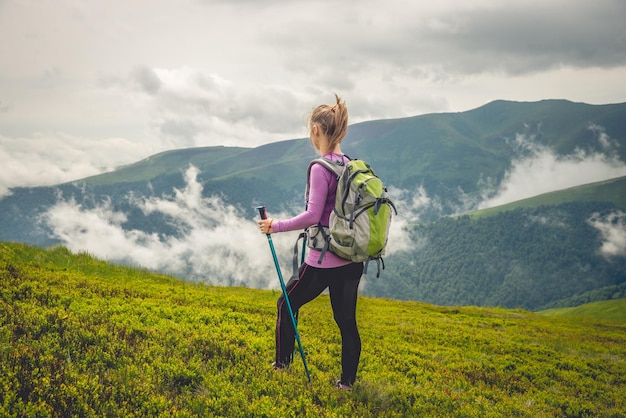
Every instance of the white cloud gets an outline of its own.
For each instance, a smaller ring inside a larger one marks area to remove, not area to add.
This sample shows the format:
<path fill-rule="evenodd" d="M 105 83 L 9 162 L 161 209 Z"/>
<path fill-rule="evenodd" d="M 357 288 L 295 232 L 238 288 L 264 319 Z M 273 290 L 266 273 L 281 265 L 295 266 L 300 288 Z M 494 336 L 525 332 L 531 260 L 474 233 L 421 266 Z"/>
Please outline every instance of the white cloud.
<path fill-rule="evenodd" d="M 518 134 L 515 140 L 519 147 L 525 150 L 525 156 L 513 161 L 511 167 L 505 174 L 495 195 L 479 204 L 480 209 L 497 206 L 549 192 L 626 175 L 626 166 L 610 148 L 609 153 L 578 150 L 572 154 L 566 155 L 558 155 L 552 149 L 537 143 L 533 142 L 533 138 Z M 600 144 L 604 146 L 610 142 L 605 133 L 599 137 Z"/>
<path fill-rule="evenodd" d="M 91 176 L 114 169 L 110 162 L 115 161 L 119 163 L 131 163 L 144 156 L 147 150 L 143 145 L 133 143 L 122 138 L 105 138 L 97 141 L 56 133 L 51 134 L 40 134 L 30 137 L 13 138 L 0 135 L 0 198 L 10 193 L 10 189 L 14 187 L 23 187 L 53 185 Z"/>
<path fill-rule="evenodd" d="M 600 254 L 607 258 L 616 257 L 626 257 L 626 213 L 618 210 L 605 216 L 601 216 L 596 213 L 587 222 L 599 231 L 602 239 L 602 244 L 599 250 Z"/>
<path fill-rule="evenodd" d="M 279 288 L 279 283 L 266 236 L 260 235 L 256 220 L 247 218 L 233 206 L 226 204 L 217 196 L 203 197 L 201 184 L 197 182 L 198 170 L 191 165 L 184 175 L 186 185 L 184 189 L 174 189 L 171 196 L 154 197 L 129 200 L 146 215 L 155 214 L 162 215 L 176 232 L 172 235 L 165 235 L 124 228 L 128 218 L 125 213 L 114 210 L 110 201 L 106 201 L 93 208 L 86 208 L 72 199 L 61 200 L 42 215 L 42 219 L 52 231 L 53 236 L 74 252 L 85 251 L 99 258 L 114 262 L 125 263 L 157 271 L 161 271 L 190 280 L 200 281 L 216 285 L 238 285 L 259 288 Z M 415 193 L 393 189 L 390 194 L 400 213 L 393 218 L 387 255 L 424 245 L 408 235 L 407 226 L 418 221 L 420 212 L 438 206 L 426 194 L 425 189 L 421 188 Z M 282 274 L 286 281 L 291 275 L 293 247 L 298 231 L 273 235 L 272 240 L 280 261 Z M 291 215 L 283 213 L 273 213 L 268 207 L 268 215 L 278 218 L 285 218 Z"/>
<path fill-rule="evenodd" d="M 254 86 L 236 83 L 213 74 L 190 68 L 185 67 L 174 69 L 154 69 L 152 84 L 158 83 L 159 88 L 151 91 L 151 99 L 148 104 L 150 108 L 150 124 L 153 134 L 167 144 L 178 147 L 230 144 L 236 146 L 252 146 L 275 141 L 299 133 L 301 137 L 305 132 L 305 114 L 309 104 L 306 96 L 277 85 Z M 298 117 L 294 109 L 301 109 L 302 117 Z M 292 117 L 284 118 L 289 112 Z"/>
<path fill-rule="evenodd" d="M 563 98 L 591 103 L 622 102 L 626 91 L 626 38 L 622 29 L 623 1 L 516 1 L 505 4 L 494 0 L 421 2 L 367 0 L 360 3 L 319 1 L 289 2 L 278 0 L 233 2 L 184 0 L 177 2 L 138 0 L 124 5 L 61 0 L 54 2 L 4 1 L 0 21 L 0 135 L 18 138 L 35 136 L 37 132 L 56 132 L 85 139 L 124 138 L 156 151 L 193 146 L 222 145 L 256 146 L 268 142 L 305 136 L 304 120 L 311 107 L 331 100 L 333 90 L 344 96 L 350 109 L 351 122 L 436 112 L 469 110 L 495 99 L 530 101 L 548 98 Z M 107 166 L 124 163 L 114 156 Z"/>
<path fill-rule="evenodd" d="M 617 151 L 620 146 L 619 142 L 608 135 L 603 127 L 595 124 L 591 124 L 588 129 L 593 132 L 597 139 L 601 149 L 610 155 L 617 155 Z"/>
<path fill-rule="evenodd" d="M 393 201 L 398 213 L 393 215 L 386 254 L 391 255 L 397 252 L 407 251 L 423 245 L 425 243 L 416 241 L 417 237 L 410 233 L 409 228 L 413 225 L 420 222 L 421 218 L 425 213 L 434 211 L 440 213 L 442 212 L 442 205 L 438 198 L 431 198 L 423 186 L 420 185 L 413 191 L 389 187 L 389 198 Z"/>
<path fill-rule="evenodd" d="M 256 221 L 244 217 L 235 207 L 225 204 L 217 197 L 202 197 L 202 187 L 196 180 L 198 170 L 192 166 L 185 173 L 186 187 L 181 190 L 175 189 L 173 196 L 153 197 L 132 202 L 146 214 L 155 213 L 165 215 L 177 232 L 176 236 L 161 236 L 140 231 L 123 229 L 127 218 L 125 214 L 114 210 L 108 201 L 92 209 L 87 209 L 72 200 L 61 201 L 47 211 L 43 219 L 53 231 L 53 235 L 72 251 L 85 251 L 97 257 L 115 262 L 123 262 L 149 269 L 162 271 L 188 279 L 218 285 L 239 285 L 260 288 L 277 288 L 279 283 L 266 237 L 259 233 Z M 295 237 L 291 233 L 273 235 L 273 241 L 278 253 L 288 259 Z M 282 271 L 285 279 L 291 275 L 291 271 Z M 281 259 L 281 264 L 290 268 L 290 264 Z"/>

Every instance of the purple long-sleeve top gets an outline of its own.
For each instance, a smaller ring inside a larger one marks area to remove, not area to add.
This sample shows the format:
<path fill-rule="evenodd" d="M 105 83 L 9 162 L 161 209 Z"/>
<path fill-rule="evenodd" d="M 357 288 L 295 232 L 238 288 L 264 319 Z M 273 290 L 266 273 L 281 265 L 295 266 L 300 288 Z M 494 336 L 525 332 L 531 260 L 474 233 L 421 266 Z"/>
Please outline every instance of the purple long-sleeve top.
<path fill-rule="evenodd" d="M 337 185 L 337 180 L 336 175 L 328 170 L 320 164 L 314 164 L 311 168 L 309 198 L 307 210 L 294 217 L 286 220 L 274 220 L 272 224 L 272 228 L 274 232 L 283 232 L 303 229 L 321 222 L 322 225 L 328 226 L 330 214 L 334 208 Z M 341 258 L 329 251 L 326 252 L 321 264 L 318 264 L 319 258 L 321 254 L 320 250 L 309 249 L 305 263 L 313 267 L 326 268 L 331 268 L 338 267 L 349 264 L 351 262 Z M 322 156 L 334 160 L 342 160 L 347 163 L 349 159 L 341 154 L 333 153 L 327 153 Z"/>

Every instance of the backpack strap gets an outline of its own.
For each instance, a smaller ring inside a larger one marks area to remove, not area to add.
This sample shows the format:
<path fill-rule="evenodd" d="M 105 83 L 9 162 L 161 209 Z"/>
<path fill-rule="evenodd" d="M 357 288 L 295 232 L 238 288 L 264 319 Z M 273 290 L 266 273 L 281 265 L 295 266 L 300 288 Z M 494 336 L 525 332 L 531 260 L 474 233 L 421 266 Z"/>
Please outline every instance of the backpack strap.
<path fill-rule="evenodd" d="M 307 179 L 305 193 L 305 202 L 308 204 L 310 189 L 310 177 L 311 169 L 314 164 L 319 164 L 323 166 L 328 170 L 336 175 L 337 181 L 342 174 L 346 164 L 342 161 L 335 161 L 324 157 L 320 157 L 311 161 L 309 164 L 307 172 Z M 349 159 L 351 158 L 345 156 Z"/>
<path fill-rule="evenodd" d="M 388 204 L 393 210 L 396 216 L 397 214 L 397 210 L 394 204 L 390 199 L 385 197 L 386 198 L 381 198 L 377 199 L 375 203 L 374 210 L 375 214 L 377 214 L 383 204 Z"/>
<path fill-rule="evenodd" d="M 382 257 L 375 257 L 377 258 L 370 257 L 364 264 L 364 269 L 363 274 L 365 275 L 367 274 L 368 266 L 370 261 L 373 260 L 376 262 L 377 266 L 377 271 L 376 278 L 380 278 L 381 265 L 382 263 L 382 268 L 384 271 L 385 267 L 384 261 Z"/>
<path fill-rule="evenodd" d="M 296 280 L 298 277 L 299 262 L 298 264 L 299 245 L 298 244 L 301 239 L 303 239 L 303 246 L 307 245 L 306 244 L 306 232 L 301 232 L 296 240 L 296 241 L 294 245 L 292 263 L 293 271 L 290 280 L 295 278 Z"/>
<path fill-rule="evenodd" d="M 320 256 L 318 260 L 318 264 L 321 264 L 327 251 L 328 251 L 330 243 L 330 234 L 326 234 L 325 230 L 321 223 L 318 223 L 318 227 L 320 232 L 322 235 L 324 241 L 324 245 L 321 251 L 321 252 Z"/>
<path fill-rule="evenodd" d="M 338 181 L 345 167 L 345 164 L 343 160 L 339 161 L 332 160 L 324 157 L 321 157 L 310 161 L 307 171 L 307 177 L 305 193 L 305 197 L 306 207 L 308 207 L 309 196 L 310 192 L 310 175 L 313 164 L 319 164 L 323 166 L 328 170 L 335 175 Z M 299 235 L 294 246 L 293 267 L 293 271 L 292 278 L 297 278 L 299 265 L 297 260 L 298 256 L 298 243 L 300 239 L 303 239 L 302 260 L 304 259 L 304 252 L 306 247 L 307 229 Z M 318 225 L 319 230 L 322 234 L 325 243 L 322 249 L 318 264 L 321 264 L 325 255 L 329 248 L 330 235 L 325 233 L 323 227 L 320 222 Z M 345 157 L 351 160 L 348 156 L 344 154 Z"/>

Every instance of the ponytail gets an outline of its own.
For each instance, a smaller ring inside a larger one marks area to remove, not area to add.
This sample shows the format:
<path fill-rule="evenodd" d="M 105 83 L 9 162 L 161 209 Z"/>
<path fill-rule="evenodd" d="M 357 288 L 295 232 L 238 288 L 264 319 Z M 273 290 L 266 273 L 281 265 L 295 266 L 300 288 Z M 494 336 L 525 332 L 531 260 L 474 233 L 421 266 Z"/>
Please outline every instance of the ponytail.
<path fill-rule="evenodd" d="M 328 105 L 321 105 L 314 109 L 309 118 L 309 128 L 314 124 L 318 125 L 324 135 L 328 137 L 329 145 L 333 146 L 340 143 L 346 135 L 348 126 L 348 111 L 345 102 L 335 93 L 336 104 L 332 106 Z"/>

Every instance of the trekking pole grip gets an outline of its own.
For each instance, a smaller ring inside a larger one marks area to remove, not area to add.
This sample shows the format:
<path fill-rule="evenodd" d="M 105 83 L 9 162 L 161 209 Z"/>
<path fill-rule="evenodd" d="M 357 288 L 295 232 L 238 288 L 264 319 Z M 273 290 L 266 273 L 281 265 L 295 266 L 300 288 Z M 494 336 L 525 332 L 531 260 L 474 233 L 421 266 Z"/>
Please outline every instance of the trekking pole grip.
<path fill-rule="evenodd" d="M 266 207 L 264 206 L 259 206 L 255 208 L 258 210 L 261 219 L 263 219 L 263 220 L 267 218 L 266 211 Z"/>

